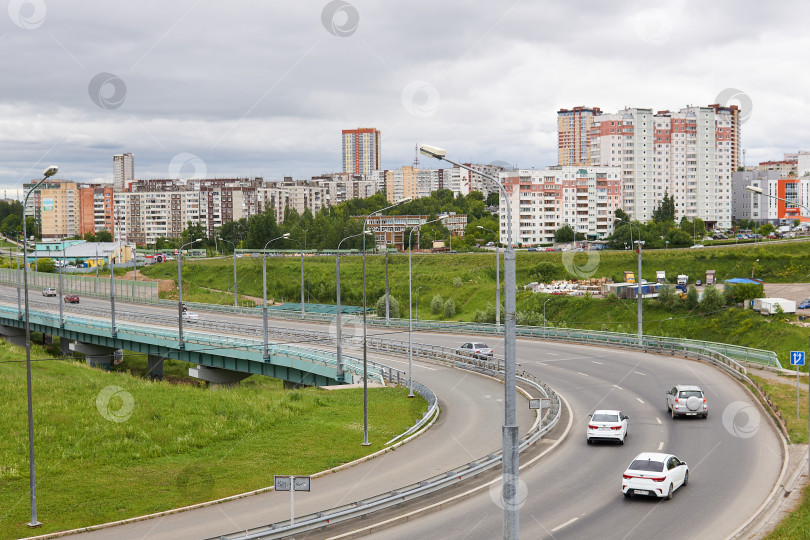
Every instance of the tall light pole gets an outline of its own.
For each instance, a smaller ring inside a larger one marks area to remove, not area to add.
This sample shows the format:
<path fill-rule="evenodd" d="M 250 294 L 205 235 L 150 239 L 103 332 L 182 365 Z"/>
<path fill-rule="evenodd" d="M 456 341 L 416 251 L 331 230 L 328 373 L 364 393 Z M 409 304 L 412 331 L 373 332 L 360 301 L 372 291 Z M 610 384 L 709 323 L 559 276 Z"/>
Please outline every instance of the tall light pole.
<path fill-rule="evenodd" d="M 234 308 L 238 307 L 237 288 L 237 269 L 236 244 L 229 240 L 222 238 L 219 239 L 230 244 L 233 246 L 233 270 L 234 282 L 233 280 L 234 288 Z"/>
<path fill-rule="evenodd" d="M 24 292 L 25 324 L 26 373 L 28 420 L 29 462 L 30 496 L 30 516 L 29 527 L 36 527 L 42 525 L 37 519 L 36 494 L 36 486 L 34 444 L 33 421 L 32 390 L 31 355 L 28 285 L 27 272 L 27 233 L 25 211 L 30 194 L 49 178 L 58 172 L 58 166 L 50 166 L 43 173 L 43 178 L 28 191 L 23 201 L 23 266 Z"/>
<path fill-rule="evenodd" d="M 496 313 L 495 317 L 496 323 L 496 330 L 500 330 L 500 309 L 501 305 L 500 300 L 500 280 L 499 261 L 500 257 L 499 252 L 499 246 L 500 242 L 498 241 L 496 244 Z M 482 226 L 478 225 L 477 228 L 483 230 L 496 234 L 496 238 L 498 235 L 498 233 Z"/>
<path fill-rule="evenodd" d="M 416 226 L 411 228 L 409 232 L 408 249 L 409 302 L 409 320 L 408 335 L 409 383 L 409 393 L 408 397 L 414 397 L 413 391 L 412 370 L 413 365 L 412 358 L 412 324 L 413 320 L 412 315 L 413 306 L 412 301 L 412 235 L 414 230 L 418 230 L 422 225 L 426 225 L 430 223 L 438 222 L 450 216 L 446 214 L 442 214 L 435 219 Z"/>
<path fill-rule="evenodd" d="M 64 264 L 64 238 L 62 241 L 62 256 L 59 262 L 59 273 L 58 277 L 59 281 L 59 289 L 58 293 L 59 299 L 59 315 L 60 327 L 64 327 L 63 306 L 63 290 L 62 267 Z"/>
<path fill-rule="evenodd" d="M 189 242 L 179 247 L 177 261 L 178 259 L 178 316 L 179 338 L 179 349 L 184 349 L 183 330 L 183 321 L 182 282 L 182 268 L 181 270 L 182 253 L 183 249 L 187 246 L 193 245 L 196 242 L 201 240 L 199 239 L 194 239 Z"/>
<path fill-rule="evenodd" d="M 545 339 L 546 333 L 546 305 L 552 298 L 551 296 L 544 301 L 543 306 L 543 335 Z"/>
<path fill-rule="evenodd" d="M 415 319 L 418 323 L 418 293 L 422 286 L 419 286 L 415 291 L 416 301 L 414 305 L 415 311 Z"/>
<path fill-rule="evenodd" d="M 640 341 L 643 337 L 643 319 L 642 296 L 641 282 L 642 264 L 642 247 L 644 243 L 641 239 L 640 229 L 637 224 L 627 221 L 620 221 L 620 222 L 630 225 L 631 245 L 634 243 L 638 245 L 638 275 L 636 280 L 637 288 L 637 336 Z M 632 235 L 632 227 L 635 227 L 638 234 L 638 240 L 634 242 Z"/>
<path fill-rule="evenodd" d="M 342 324 L 341 301 L 340 257 L 340 245 L 346 240 L 364 235 L 364 233 L 360 233 L 346 237 L 340 240 L 337 247 L 336 264 L 336 326 L 337 368 L 336 372 L 338 380 L 342 380 L 343 376 L 342 347 Z M 365 231 L 366 234 L 374 234 L 370 231 Z"/>
<path fill-rule="evenodd" d="M 505 188 L 499 180 L 489 175 L 448 159 L 444 149 L 426 145 L 420 145 L 420 152 L 427 156 L 442 160 L 486 178 L 497 186 L 506 204 L 507 214 L 507 233 L 508 239 L 504 257 L 505 277 L 505 309 L 504 340 L 505 344 L 504 367 L 504 424 L 502 430 L 503 461 L 502 478 L 502 495 L 504 511 L 503 528 L 503 538 L 508 539 L 517 539 L 519 535 L 519 507 L 518 494 L 519 478 L 518 455 L 518 429 L 516 416 L 516 255 L 512 240 L 511 204 Z"/>
<path fill-rule="evenodd" d="M 277 240 L 284 238 L 289 238 L 290 234 L 286 232 L 285 234 L 276 238 L 269 240 L 265 245 L 263 249 L 262 275 L 263 283 L 263 358 L 268 359 L 268 340 L 267 295 L 266 260 L 266 249 L 269 244 Z"/>
<path fill-rule="evenodd" d="M 366 283 L 366 235 L 367 231 L 366 227 L 369 217 L 379 214 L 384 211 L 395 207 L 411 200 L 410 196 L 393 204 L 371 213 L 364 218 L 362 235 L 363 239 L 363 249 L 362 253 L 363 269 L 363 363 L 363 395 L 364 417 L 364 440 L 362 445 L 366 446 L 370 445 L 368 438 L 368 406 L 367 383 L 367 306 Z"/>

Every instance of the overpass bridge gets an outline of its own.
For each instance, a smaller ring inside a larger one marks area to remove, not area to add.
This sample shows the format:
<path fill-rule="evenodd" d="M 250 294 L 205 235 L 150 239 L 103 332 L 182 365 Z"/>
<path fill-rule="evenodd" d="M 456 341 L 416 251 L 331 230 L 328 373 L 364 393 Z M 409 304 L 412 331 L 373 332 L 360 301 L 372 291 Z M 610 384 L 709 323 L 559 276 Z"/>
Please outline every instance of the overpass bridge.
<path fill-rule="evenodd" d="M 178 329 L 131 323 L 117 323 L 113 329 L 110 319 L 65 315 L 60 322 L 59 314 L 44 311 L 29 310 L 30 331 L 59 337 L 63 353 L 67 354 L 71 351 L 83 353 L 88 364 L 106 369 L 114 361 L 116 350 L 126 350 L 148 355 L 149 371 L 154 378 L 162 376 L 162 361 L 167 358 L 181 360 L 198 366 L 189 370 L 191 376 L 214 383 L 223 384 L 237 382 L 254 373 L 283 380 L 287 383 L 318 386 L 335 385 L 354 382 L 363 375 L 362 359 L 342 355 L 344 376 L 337 376 L 337 355 L 331 352 L 275 342 L 269 346 L 267 359 L 263 354 L 263 341 L 246 337 L 208 332 L 183 331 L 183 346 L 180 346 Z M 13 342 L 24 345 L 25 322 L 20 312 L 14 307 L 0 305 L 0 335 Z M 368 378 L 383 383 L 383 374 L 379 366 L 369 365 Z"/>

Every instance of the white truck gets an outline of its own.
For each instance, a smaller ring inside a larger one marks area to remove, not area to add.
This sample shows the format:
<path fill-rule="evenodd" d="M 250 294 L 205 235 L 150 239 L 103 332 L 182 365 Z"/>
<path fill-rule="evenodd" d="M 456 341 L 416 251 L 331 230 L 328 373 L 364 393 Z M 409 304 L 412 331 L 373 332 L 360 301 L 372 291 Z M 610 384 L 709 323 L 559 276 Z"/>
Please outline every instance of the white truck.
<path fill-rule="evenodd" d="M 779 306 L 783 313 L 796 313 L 796 303 L 797 302 L 782 298 L 758 298 L 754 300 L 753 307 L 754 310 L 762 314 L 772 315 L 777 313 Z"/>
<path fill-rule="evenodd" d="M 687 285 L 688 283 L 688 275 L 681 274 L 677 276 L 677 284 L 680 285 Z"/>
<path fill-rule="evenodd" d="M 666 272 L 664 271 L 656 271 L 656 282 L 659 283 L 666 283 Z"/>

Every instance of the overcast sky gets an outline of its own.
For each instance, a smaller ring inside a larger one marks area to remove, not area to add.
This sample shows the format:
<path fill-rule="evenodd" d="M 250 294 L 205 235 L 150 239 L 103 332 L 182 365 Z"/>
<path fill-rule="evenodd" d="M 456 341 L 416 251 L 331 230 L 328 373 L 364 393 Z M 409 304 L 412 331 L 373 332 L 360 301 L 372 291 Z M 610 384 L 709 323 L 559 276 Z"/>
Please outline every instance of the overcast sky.
<path fill-rule="evenodd" d="M 10 197 L 51 163 L 60 166 L 58 178 L 78 181 L 111 180 L 113 153 L 133 152 L 136 178 L 261 176 L 302 178 L 341 170 L 341 129 L 374 126 L 382 131 L 382 167 L 394 168 L 413 163 L 416 142 L 444 147 L 458 161 L 485 163 L 500 160 L 526 168 L 556 164 L 556 110 L 580 105 L 597 106 L 610 113 L 626 106 L 676 110 L 684 105 L 743 104 L 742 140 L 748 163 L 780 158 L 784 152 L 810 148 L 807 53 L 810 4 L 800 1 L 767 2 L 727 1 L 529 1 L 522 2 L 306 0 L 292 2 L 184 0 L 165 2 L 6 0 L 8 13 L 0 13 L 0 185 Z M 439 162 L 422 157 L 422 167 L 439 167 Z"/>

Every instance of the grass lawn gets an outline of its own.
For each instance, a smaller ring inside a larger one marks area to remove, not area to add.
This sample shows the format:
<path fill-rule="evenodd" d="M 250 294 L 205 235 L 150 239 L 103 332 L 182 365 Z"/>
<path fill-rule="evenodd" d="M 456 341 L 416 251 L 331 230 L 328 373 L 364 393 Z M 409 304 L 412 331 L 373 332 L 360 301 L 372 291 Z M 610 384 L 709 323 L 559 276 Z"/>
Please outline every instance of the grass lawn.
<path fill-rule="evenodd" d="M 196 386 L 147 381 L 123 372 L 104 372 L 76 362 L 50 359 L 38 346 L 34 352 L 33 377 L 38 513 L 44 524 L 38 534 L 127 518 L 222 497 L 271 485 L 275 474 L 309 474 L 345 463 L 382 448 L 383 443 L 411 426 L 428 407 L 423 399 L 407 399 L 407 389 L 369 389 L 370 447 L 362 447 L 362 388 L 330 392 L 313 388 L 284 391 L 280 381 L 253 375 L 234 388 L 213 390 Z M 0 344 L 0 398 L 4 411 L 0 422 L 0 539 L 28 535 L 29 502 L 28 453 L 24 351 L 2 340 Z M 135 355 L 127 358 L 134 372 L 142 360 Z M 167 367 L 167 372 L 183 374 L 184 365 Z"/>

